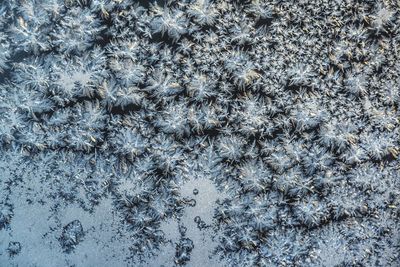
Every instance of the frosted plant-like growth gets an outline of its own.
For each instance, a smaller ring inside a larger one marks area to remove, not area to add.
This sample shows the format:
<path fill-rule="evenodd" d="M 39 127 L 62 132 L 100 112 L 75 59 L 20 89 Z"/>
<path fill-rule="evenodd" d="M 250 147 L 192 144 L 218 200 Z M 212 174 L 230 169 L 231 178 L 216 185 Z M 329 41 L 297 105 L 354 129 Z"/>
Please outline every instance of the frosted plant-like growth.
<path fill-rule="evenodd" d="M 400 266 L 400 6 L 398 1 L 320 0 L 301 1 L 259 0 L 140 0 L 2 0 L 0 4 L 0 267 L 107 266 L 163 267 L 182 266 L 236 267 L 303 266 Z"/>

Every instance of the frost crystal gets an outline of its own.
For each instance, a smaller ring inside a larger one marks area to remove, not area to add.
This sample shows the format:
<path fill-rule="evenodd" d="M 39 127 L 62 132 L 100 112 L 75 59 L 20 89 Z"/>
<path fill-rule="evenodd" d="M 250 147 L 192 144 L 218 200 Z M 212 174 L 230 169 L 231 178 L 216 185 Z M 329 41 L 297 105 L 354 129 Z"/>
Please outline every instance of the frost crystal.
<path fill-rule="evenodd" d="M 0 0 L 0 266 L 260 266 L 400 266 L 400 159 L 400 2 L 392 0 L 308 0 L 152 0 Z"/>

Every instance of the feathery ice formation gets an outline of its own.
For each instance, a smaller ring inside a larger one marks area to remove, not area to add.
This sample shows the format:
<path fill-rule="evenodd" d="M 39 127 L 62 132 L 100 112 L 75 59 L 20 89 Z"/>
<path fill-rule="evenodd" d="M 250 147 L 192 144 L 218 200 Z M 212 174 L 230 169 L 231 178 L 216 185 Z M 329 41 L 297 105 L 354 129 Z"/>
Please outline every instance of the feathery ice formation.
<path fill-rule="evenodd" d="M 157 266 L 382 266 L 400 266 L 400 113 L 400 4 L 394 0 L 289 0 L 193 0 L 173 1 L 97 0 L 6 0 L 0 2 L 0 266 Z"/>

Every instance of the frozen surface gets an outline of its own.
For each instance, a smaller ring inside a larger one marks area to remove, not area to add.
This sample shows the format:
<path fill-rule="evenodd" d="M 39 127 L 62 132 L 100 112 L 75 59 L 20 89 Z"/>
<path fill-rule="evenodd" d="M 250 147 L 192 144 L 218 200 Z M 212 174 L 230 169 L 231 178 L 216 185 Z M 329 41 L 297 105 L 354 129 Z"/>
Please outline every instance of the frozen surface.
<path fill-rule="evenodd" d="M 342 0 L 333 1 L 227 0 L 140 1 L 128 0 L 0 0 L 0 267 L 90 267 L 105 266 L 164 267 L 341 266 L 391 267 L 400 266 L 400 112 L 400 7 L 398 1 Z"/>

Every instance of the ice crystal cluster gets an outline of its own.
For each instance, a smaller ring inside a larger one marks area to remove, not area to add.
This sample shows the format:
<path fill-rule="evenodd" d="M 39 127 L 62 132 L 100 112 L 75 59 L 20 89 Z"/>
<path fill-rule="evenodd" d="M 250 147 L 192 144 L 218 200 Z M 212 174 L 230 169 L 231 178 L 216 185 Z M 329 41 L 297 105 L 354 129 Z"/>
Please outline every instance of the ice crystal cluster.
<path fill-rule="evenodd" d="M 0 4 L 0 267 L 23 266 L 154 266 L 245 266 L 400 266 L 400 94 L 400 3 L 395 0 L 173 0 L 159 1 L 117 0 L 2 0 Z"/>

